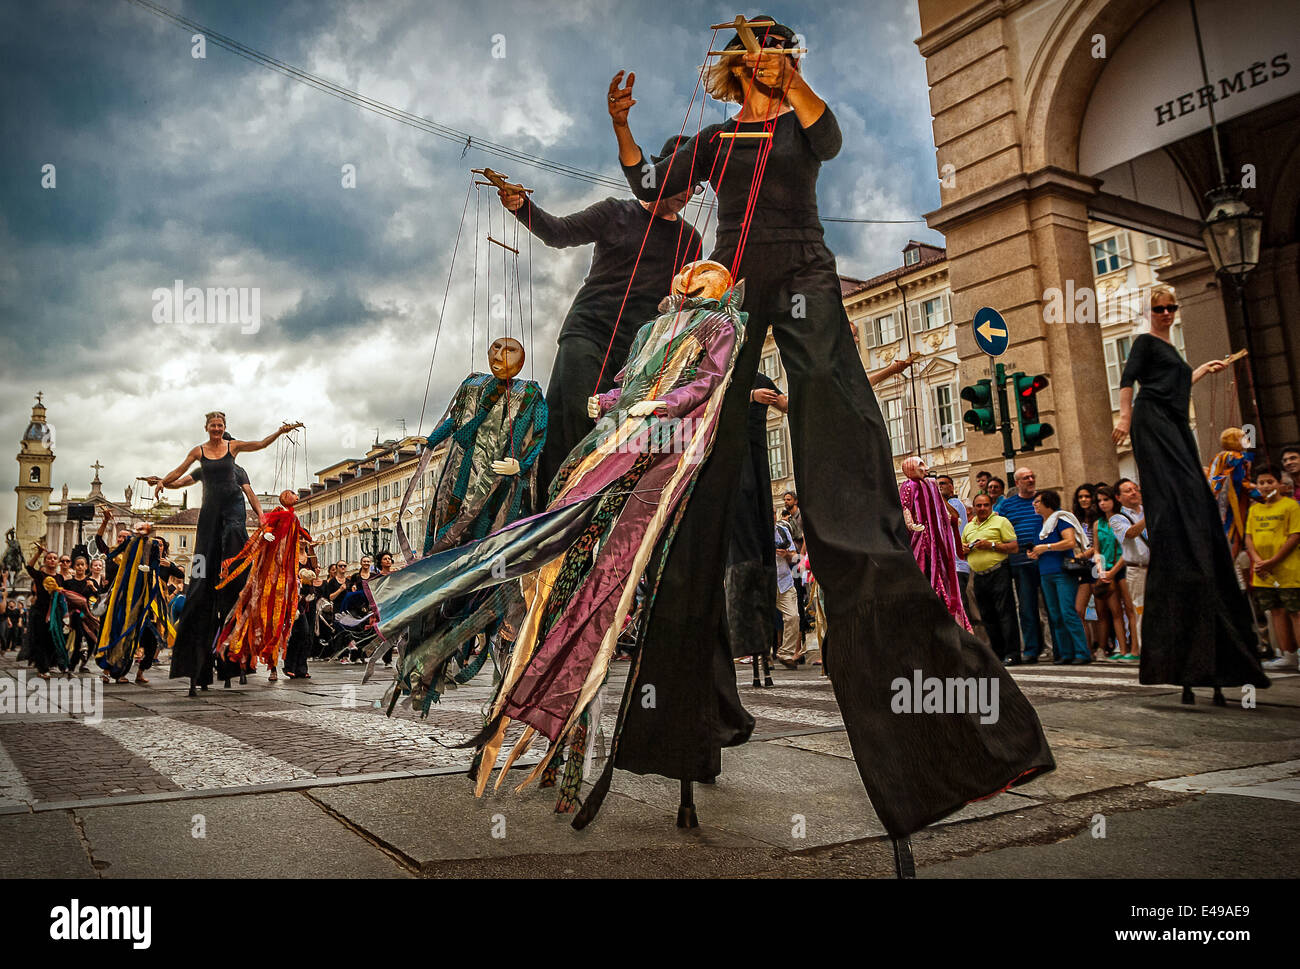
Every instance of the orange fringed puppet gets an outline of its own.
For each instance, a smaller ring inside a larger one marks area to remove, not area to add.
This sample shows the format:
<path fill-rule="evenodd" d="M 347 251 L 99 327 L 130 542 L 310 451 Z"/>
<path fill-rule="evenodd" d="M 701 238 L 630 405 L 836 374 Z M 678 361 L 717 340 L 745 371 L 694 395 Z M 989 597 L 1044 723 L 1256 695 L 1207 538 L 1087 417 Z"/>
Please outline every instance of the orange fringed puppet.
<path fill-rule="evenodd" d="M 1234 559 L 1244 547 L 1245 528 L 1247 513 L 1252 497 L 1257 497 L 1251 478 L 1251 459 L 1254 453 L 1247 450 L 1244 430 L 1238 427 L 1229 427 L 1222 432 L 1220 441 L 1224 450 L 1216 454 L 1206 473 L 1215 496 L 1223 524 L 1225 538 L 1229 541 Z"/>
<path fill-rule="evenodd" d="M 276 668 L 284 653 L 297 612 L 300 585 L 299 572 L 299 554 L 304 547 L 311 558 L 311 537 L 292 510 L 297 498 L 293 491 L 285 490 L 279 495 L 281 506 L 266 514 L 261 528 L 248 541 L 239 553 L 222 564 L 219 589 L 247 571 L 248 577 L 234 608 L 226 619 L 217 648 L 229 662 L 241 662 L 248 653 L 250 669 L 254 668 L 258 656 L 270 667 L 272 680 L 276 679 Z"/>

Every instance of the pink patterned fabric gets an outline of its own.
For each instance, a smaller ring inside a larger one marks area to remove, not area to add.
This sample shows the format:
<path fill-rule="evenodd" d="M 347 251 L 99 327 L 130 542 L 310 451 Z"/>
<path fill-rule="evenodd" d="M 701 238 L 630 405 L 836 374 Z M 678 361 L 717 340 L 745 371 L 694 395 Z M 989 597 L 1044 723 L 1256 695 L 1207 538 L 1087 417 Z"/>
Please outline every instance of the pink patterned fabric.
<path fill-rule="evenodd" d="M 904 509 L 908 511 L 916 524 L 925 525 L 925 531 L 910 531 L 911 548 L 916 561 L 940 599 L 960 626 L 970 632 L 971 626 L 962 602 L 956 568 L 957 555 L 954 532 L 948 515 L 949 508 L 940 493 L 935 478 L 925 478 L 921 480 L 906 479 L 899 487 L 899 496 Z"/>

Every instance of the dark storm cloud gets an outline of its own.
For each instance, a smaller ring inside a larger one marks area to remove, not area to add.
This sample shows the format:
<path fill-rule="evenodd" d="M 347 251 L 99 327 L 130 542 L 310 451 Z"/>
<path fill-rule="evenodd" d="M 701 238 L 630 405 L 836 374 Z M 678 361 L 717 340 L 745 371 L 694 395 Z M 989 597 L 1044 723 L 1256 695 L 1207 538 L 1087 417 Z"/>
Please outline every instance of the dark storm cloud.
<path fill-rule="evenodd" d="M 209 44 L 206 59 L 191 58 L 191 34 L 129 3 L 56 1 L 0 9 L 0 252 L 0 440 L 16 441 L 39 388 L 60 431 L 56 478 L 84 491 L 85 466 L 100 457 L 111 495 L 144 470 L 163 471 L 198 440 L 203 411 L 220 406 L 247 436 L 266 434 L 280 418 L 308 420 L 315 467 L 361 451 L 375 426 L 391 437 L 399 416 L 427 430 L 467 371 L 484 367 L 485 287 L 474 287 L 472 237 L 484 233 L 493 193 L 471 198 L 450 287 L 448 273 L 472 166 L 490 165 L 535 188 L 539 204 L 561 214 L 623 192 L 575 181 L 446 141 L 326 96 Z M 707 23 L 735 15 L 730 9 L 570 0 L 549 3 L 299 2 L 268 4 L 254 0 L 159 0 L 181 13 L 296 66 L 442 123 L 591 171 L 619 176 L 603 97 L 613 71 L 630 67 L 638 74 L 634 131 L 650 149 L 681 128 L 708 38 Z M 864 5 L 847 2 L 767 11 L 804 34 L 811 49 L 806 76 L 836 110 L 846 135 L 843 153 L 824 168 L 819 191 L 824 213 L 886 218 L 913 217 L 938 205 L 923 63 L 912 42 L 918 30 L 914 6 L 886 0 Z M 589 249 L 550 250 L 534 243 L 528 374 L 545 381 L 559 323 L 589 264 Z M 257 288 L 263 321 L 255 334 L 230 327 L 154 323 L 154 293 L 180 279 L 188 286 Z M 867 275 L 893 266 L 907 237 L 938 239 L 922 226 L 831 225 L 826 235 L 846 274 Z M 276 458 L 251 454 L 249 473 L 267 479 Z M 41 188 L 41 165 L 56 165 L 57 188 Z M 713 101 L 686 128 L 723 117 Z M 356 188 L 343 187 L 344 165 L 356 166 Z M 498 207 L 492 216 L 499 231 L 514 231 Z M 11 488 L 14 465 L 4 465 L 0 492 Z M 496 35 L 504 36 L 506 57 L 492 57 Z"/>

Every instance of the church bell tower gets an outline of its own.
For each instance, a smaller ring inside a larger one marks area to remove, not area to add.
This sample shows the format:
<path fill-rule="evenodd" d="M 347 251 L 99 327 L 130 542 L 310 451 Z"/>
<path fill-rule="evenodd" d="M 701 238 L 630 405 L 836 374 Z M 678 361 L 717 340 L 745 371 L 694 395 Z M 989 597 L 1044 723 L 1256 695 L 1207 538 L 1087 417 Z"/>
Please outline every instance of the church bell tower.
<path fill-rule="evenodd" d="M 43 394 L 37 393 L 29 424 L 20 443 L 20 449 L 16 457 L 19 465 L 18 483 L 15 488 L 17 494 L 16 533 L 24 561 L 30 559 L 33 542 L 42 541 L 46 533 L 46 513 L 53 488 L 51 483 L 52 465 L 55 457 L 53 428 L 46 422 L 46 410 L 43 404 Z"/>

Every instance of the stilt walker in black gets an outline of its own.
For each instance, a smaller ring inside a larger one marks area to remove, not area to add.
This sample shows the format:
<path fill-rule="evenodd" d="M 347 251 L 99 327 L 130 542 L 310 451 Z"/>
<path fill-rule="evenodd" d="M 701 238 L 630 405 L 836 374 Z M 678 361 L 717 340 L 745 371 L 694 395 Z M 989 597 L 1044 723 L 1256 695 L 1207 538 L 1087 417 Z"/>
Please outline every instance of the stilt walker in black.
<path fill-rule="evenodd" d="M 640 326 L 658 315 L 658 304 L 669 291 L 678 266 L 698 259 L 702 248 L 701 236 L 678 214 L 692 195 L 692 185 L 673 196 L 643 201 L 607 198 L 569 216 L 555 216 L 543 210 L 522 192 L 499 191 L 500 200 L 532 234 L 549 247 L 564 248 L 595 243 L 591 267 L 560 328 L 556 354 L 545 392 L 548 416 L 547 438 L 539 463 L 539 479 L 543 494 L 572 449 L 591 431 L 592 421 L 587 414 L 588 397 L 611 390 Z M 667 158 L 679 143 L 671 138 L 658 157 Z"/>
<path fill-rule="evenodd" d="M 236 555 L 247 541 L 243 495 L 233 460 L 238 453 L 263 450 L 284 434 L 302 425 L 286 424 L 261 441 L 225 440 L 225 413 L 208 413 L 205 425 L 209 438 L 204 444 L 192 448 L 184 461 L 165 477 L 145 479 L 152 485 L 173 486 L 197 460 L 202 468 L 203 496 L 196 531 L 194 558 L 184 608 L 179 619 L 170 672 L 170 678 L 187 677 L 191 682 L 189 696 L 194 697 L 198 686 L 208 687 L 212 681 L 214 644 L 224 618 L 237 601 L 241 585 L 232 583 L 217 591 L 221 562 Z"/>
<path fill-rule="evenodd" d="M 609 108 L 626 177 L 635 195 L 645 200 L 678 192 L 707 177 L 718 196 L 717 259 L 745 281 L 749 330 L 724 404 L 715 447 L 703 468 L 677 532 L 648 620 L 639 674 L 628 683 L 654 683 L 658 702 L 650 709 L 633 702 L 612 763 L 623 769 L 692 781 L 710 781 L 719 773 L 735 679 L 724 628 L 723 576 L 739 468 L 745 457 L 747 403 L 768 326 L 773 327 L 789 382 L 789 427 L 810 563 L 825 591 L 828 631 L 824 658 L 866 790 L 887 831 L 897 840 L 978 800 L 1055 767 L 1036 714 L 988 647 L 958 627 L 915 564 L 901 512 L 887 428 L 852 342 L 834 257 L 825 245 L 815 197 L 819 166 L 839 153 L 841 138 L 835 116 L 802 78 L 797 61 L 784 53 L 741 52 L 739 35 L 709 77 L 708 90 L 715 98 L 744 103 L 737 117 L 706 127 L 650 172 L 627 124 L 634 76 L 617 74 L 609 87 Z M 996 722 L 982 723 L 978 712 L 909 715 L 893 712 L 897 679 L 909 683 L 919 670 L 922 676 L 996 681 L 1001 705 Z M 793 47 L 793 30 L 775 24 L 755 28 L 765 49 Z M 589 821 L 609 787 L 609 771 L 594 787 L 574 825 Z"/>

